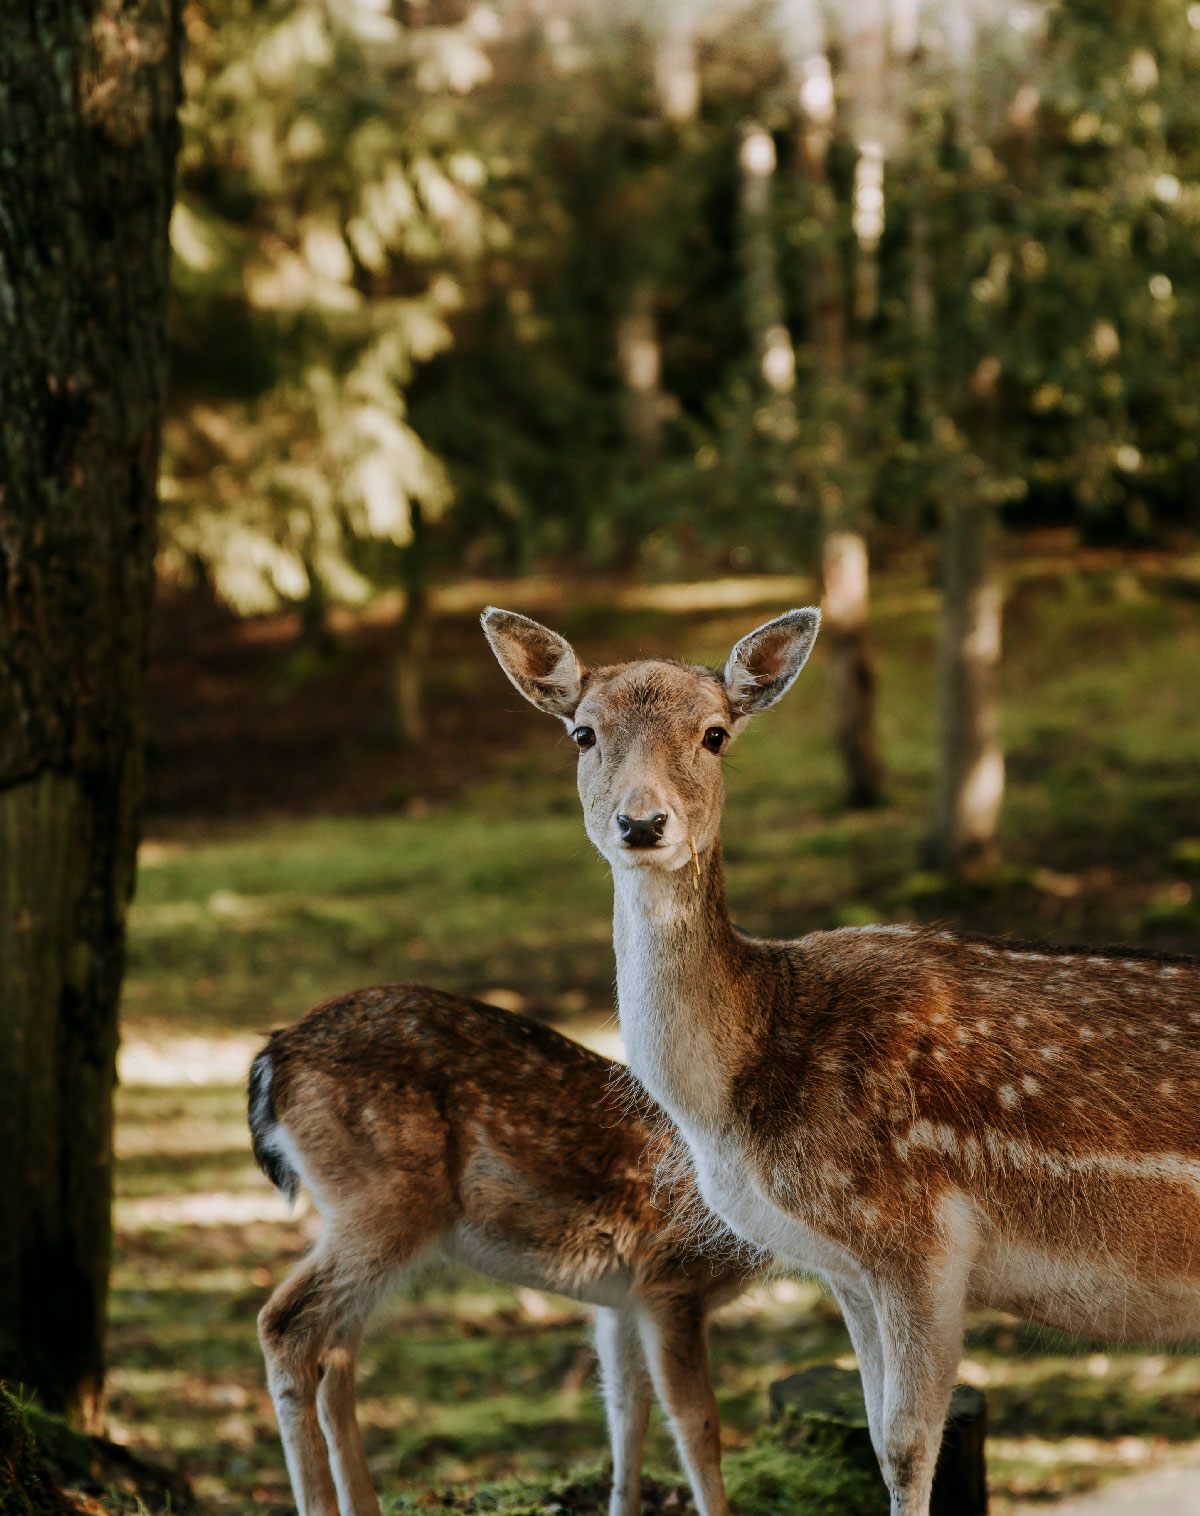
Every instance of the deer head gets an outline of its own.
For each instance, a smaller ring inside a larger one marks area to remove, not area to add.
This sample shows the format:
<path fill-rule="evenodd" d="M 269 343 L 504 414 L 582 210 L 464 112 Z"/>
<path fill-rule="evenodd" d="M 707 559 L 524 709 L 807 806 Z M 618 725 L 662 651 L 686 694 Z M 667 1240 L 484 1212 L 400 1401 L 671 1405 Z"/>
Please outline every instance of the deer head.
<path fill-rule="evenodd" d="M 793 610 L 753 631 L 735 646 L 721 670 L 653 658 L 594 670 L 586 669 L 567 640 L 528 618 L 490 607 L 482 615 L 483 628 L 501 666 L 518 690 L 537 707 L 562 719 L 579 750 L 578 785 L 589 837 L 613 867 L 676 871 L 712 845 L 718 833 L 723 800 L 722 756 L 753 714 L 774 704 L 788 689 L 804 665 L 817 634 L 821 614 L 814 608 Z"/>

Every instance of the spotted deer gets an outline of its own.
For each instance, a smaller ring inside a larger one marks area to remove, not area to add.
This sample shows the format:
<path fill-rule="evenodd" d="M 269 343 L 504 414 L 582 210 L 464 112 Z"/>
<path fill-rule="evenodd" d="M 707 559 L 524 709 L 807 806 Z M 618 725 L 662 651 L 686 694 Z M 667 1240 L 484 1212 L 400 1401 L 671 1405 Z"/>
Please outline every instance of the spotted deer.
<path fill-rule="evenodd" d="M 731 926 L 721 872 L 722 758 L 752 715 L 776 703 L 800 673 L 818 633 L 819 612 L 796 609 L 748 634 L 718 669 L 652 659 L 586 670 L 563 637 L 515 613 L 488 609 L 483 627 L 506 674 L 527 699 L 564 722 L 579 751 L 578 784 L 588 836 L 612 867 L 619 1015 L 632 1070 L 669 1114 L 690 1146 L 703 1199 L 740 1237 L 824 1278 L 844 1313 L 864 1382 L 870 1431 L 896 1516 L 924 1516 L 968 1308 L 994 1306 L 1085 1337 L 1172 1339 L 1200 1333 L 1200 960 L 1104 949 L 1017 945 L 943 930 L 891 925 L 820 932 L 787 941 L 751 940 Z"/>
<path fill-rule="evenodd" d="M 708 1313 L 740 1292 L 761 1262 L 703 1209 L 678 1135 L 647 1099 L 620 1091 L 625 1071 L 553 1030 L 489 1006 L 422 986 L 398 985 L 360 991 L 322 1005 L 273 1037 L 252 1063 L 249 1085 L 249 1119 L 255 1157 L 271 1181 L 291 1200 L 305 1182 L 324 1223 L 318 1243 L 261 1310 L 258 1328 L 299 1516 L 380 1516 L 355 1412 L 355 1359 L 365 1322 L 384 1291 L 430 1257 L 471 1266 L 497 1278 L 562 1294 L 597 1308 L 595 1333 L 614 1463 L 610 1516 L 638 1516 L 641 1464 L 652 1383 L 672 1428 L 700 1516 L 729 1516 L 720 1468 L 719 1424 L 705 1344 Z M 666 1204 L 657 1176 L 665 1163 L 672 1173 Z"/>

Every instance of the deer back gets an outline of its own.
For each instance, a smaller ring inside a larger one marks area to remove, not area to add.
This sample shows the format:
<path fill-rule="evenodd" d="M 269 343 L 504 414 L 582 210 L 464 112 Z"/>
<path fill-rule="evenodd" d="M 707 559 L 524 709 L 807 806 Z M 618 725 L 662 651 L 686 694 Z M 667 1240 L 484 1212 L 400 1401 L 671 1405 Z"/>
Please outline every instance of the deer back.
<path fill-rule="evenodd" d="M 736 1241 L 703 1207 L 685 1151 L 669 1121 L 614 1064 L 542 1024 L 424 986 L 396 985 L 356 992 L 320 1006 L 271 1040 L 256 1062 L 251 1088 L 251 1124 L 261 1165 L 286 1190 L 289 1173 L 305 1179 L 327 1226 L 387 1267 L 387 1257 L 402 1250 L 417 1221 L 435 1250 L 492 1274 L 609 1305 L 633 1291 L 672 1288 L 708 1295 L 721 1292 L 753 1271 Z"/>

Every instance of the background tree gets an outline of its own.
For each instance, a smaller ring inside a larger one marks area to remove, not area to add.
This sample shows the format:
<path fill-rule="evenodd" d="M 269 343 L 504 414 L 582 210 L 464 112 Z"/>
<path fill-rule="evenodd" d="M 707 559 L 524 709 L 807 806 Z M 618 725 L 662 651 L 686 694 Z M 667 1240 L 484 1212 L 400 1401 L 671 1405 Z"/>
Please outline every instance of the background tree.
<path fill-rule="evenodd" d="M 47 1404 L 94 1428 L 102 1419 L 105 1311 L 110 1246 L 111 1124 L 125 913 L 133 882 L 142 768 L 143 671 L 153 580 L 155 486 L 164 381 L 168 227 L 175 153 L 180 18 L 173 0 L 35 0 L 8 13 L 0 36 L 0 135 L 4 196 L 0 225 L 0 784 L 0 946 L 6 1023 L 0 1053 L 0 1375 L 37 1389 Z"/>

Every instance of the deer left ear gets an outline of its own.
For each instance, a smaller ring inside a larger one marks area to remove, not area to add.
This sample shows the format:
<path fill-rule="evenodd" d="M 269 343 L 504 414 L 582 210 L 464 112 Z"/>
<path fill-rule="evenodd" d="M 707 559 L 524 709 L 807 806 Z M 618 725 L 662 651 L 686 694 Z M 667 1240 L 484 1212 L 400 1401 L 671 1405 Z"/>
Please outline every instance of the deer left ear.
<path fill-rule="evenodd" d="M 732 712 L 735 717 L 745 717 L 768 708 L 779 700 L 800 673 L 816 639 L 821 617 L 820 611 L 812 607 L 792 610 L 752 631 L 734 647 L 724 668 L 723 677 Z"/>

